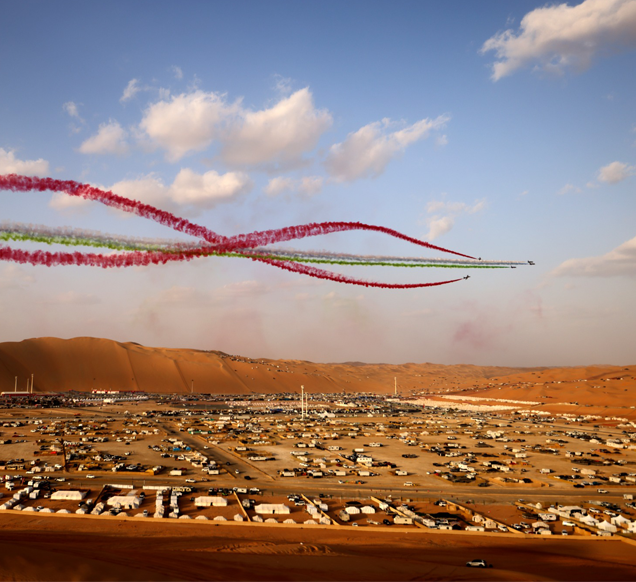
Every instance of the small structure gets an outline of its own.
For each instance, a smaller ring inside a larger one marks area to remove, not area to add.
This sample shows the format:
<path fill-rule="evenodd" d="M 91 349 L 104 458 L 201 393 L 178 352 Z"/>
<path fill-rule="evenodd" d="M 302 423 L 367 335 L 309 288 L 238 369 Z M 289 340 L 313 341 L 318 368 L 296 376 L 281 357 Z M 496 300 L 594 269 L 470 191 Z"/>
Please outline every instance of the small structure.
<path fill-rule="evenodd" d="M 70 490 L 61 490 L 59 491 L 55 491 L 51 496 L 51 500 L 74 500 L 76 501 L 84 499 L 88 491 Z"/>
<path fill-rule="evenodd" d="M 195 499 L 195 505 L 198 507 L 208 507 L 212 506 L 217 507 L 224 507 L 228 505 L 228 501 L 224 497 L 212 496 L 200 496 Z"/>
<path fill-rule="evenodd" d="M 257 514 L 290 514 L 291 512 L 290 508 L 283 504 L 258 504 L 254 509 Z"/>

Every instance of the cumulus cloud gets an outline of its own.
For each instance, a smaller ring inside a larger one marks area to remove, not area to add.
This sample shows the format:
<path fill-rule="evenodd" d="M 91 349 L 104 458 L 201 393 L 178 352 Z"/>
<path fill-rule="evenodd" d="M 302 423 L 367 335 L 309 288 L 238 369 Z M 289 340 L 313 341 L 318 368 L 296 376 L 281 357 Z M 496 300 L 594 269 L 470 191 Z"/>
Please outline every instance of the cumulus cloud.
<path fill-rule="evenodd" d="M 139 85 L 139 81 L 133 77 L 129 82 L 125 88 L 119 102 L 123 103 L 131 100 L 141 89 Z"/>
<path fill-rule="evenodd" d="M 254 111 L 242 107 L 240 101 L 233 104 L 227 103 L 225 95 L 197 90 L 163 99 L 153 104 L 146 110 L 140 126 L 150 139 L 166 150 L 166 158 L 173 162 L 192 152 L 205 150 L 217 141 L 221 144 L 220 156 L 227 165 L 243 167 L 277 164 L 282 167 L 293 167 L 301 163 L 303 154 L 313 149 L 321 135 L 330 127 L 332 119 L 328 111 L 315 108 L 311 92 L 306 87 L 284 98 L 270 108 Z"/>
<path fill-rule="evenodd" d="M 560 276 L 612 277 L 619 276 L 636 276 L 636 236 L 603 256 L 574 259 L 570 259 L 564 262 L 553 271 L 551 275 Z"/>
<path fill-rule="evenodd" d="M 485 199 L 475 202 L 472 206 L 462 202 L 432 201 L 427 204 L 427 214 L 429 214 L 425 221 L 429 230 L 426 238 L 431 241 L 447 233 L 453 228 L 456 218 L 462 214 L 474 214 L 481 211 L 485 207 L 486 203 Z"/>
<path fill-rule="evenodd" d="M 209 147 L 213 140 L 219 136 L 221 122 L 233 113 L 237 106 L 227 106 L 224 96 L 211 92 L 207 93 L 196 90 L 188 94 L 175 95 L 169 100 L 162 100 L 151 105 L 146 111 L 140 125 L 141 129 L 155 142 L 166 150 L 166 158 L 174 163 L 190 152 L 195 151 L 201 151 Z"/>
<path fill-rule="evenodd" d="M 298 165 L 304 153 L 314 149 L 321 135 L 331 126 L 332 118 L 328 111 L 315 108 L 313 97 L 308 88 L 304 88 L 282 99 L 271 108 L 258 111 L 241 110 L 237 120 L 233 123 L 223 140 L 221 156 L 227 164 L 242 166 L 255 166 L 275 163 L 285 167 L 292 167 Z"/>
<path fill-rule="evenodd" d="M 181 68 L 175 65 L 171 67 L 171 71 L 172 71 L 176 79 L 180 79 L 179 80 L 183 78 L 183 72 Z"/>
<path fill-rule="evenodd" d="M 495 35 L 486 41 L 481 49 L 482 54 L 491 51 L 495 52 L 497 61 L 492 65 L 492 80 L 496 81 L 534 63 L 536 69 L 561 73 L 568 68 L 583 69 L 589 66 L 594 56 L 636 46 L 636 0 L 586 0 L 575 6 L 564 4 L 546 6 L 533 10 L 524 16 L 517 33 L 510 29 Z"/>
<path fill-rule="evenodd" d="M 286 177 L 275 177 L 270 180 L 264 191 L 268 196 L 274 197 L 286 192 L 294 192 L 306 196 L 312 196 L 320 192 L 323 186 L 324 178 L 317 176 L 307 176 L 297 179 Z"/>
<path fill-rule="evenodd" d="M 99 155 L 114 154 L 120 155 L 125 154 L 128 150 L 128 145 L 126 140 L 128 136 L 127 131 L 123 129 L 117 121 L 112 120 L 107 123 L 100 124 L 98 133 L 84 141 L 80 146 L 79 151 L 84 154 L 95 154 Z"/>
<path fill-rule="evenodd" d="M 118 182 L 111 187 L 112 192 L 171 211 L 186 209 L 192 213 L 211 208 L 220 203 L 231 201 L 249 192 L 254 184 L 247 174 L 239 172 L 229 172 L 221 175 L 215 171 L 209 171 L 203 174 L 199 174 L 190 169 L 184 168 L 177 175 L 171 185 L 165 185 L 161 179 L 153 175 L 144 176 L 134 180 L 125 180 Z"/>
<path fill-rule="evenodd" d="M 428 136 L 432 130 L 440 129 L 450 120 L 449 116 L 443 115 L 433 119 L 423 119 L 398 131 L 388 132 L 387 130 L 391 123 L 388 119 L 378 122 L 371 123 L 348 135 L 345 141 L 331 146 L 325 164 L 327 170 L 331 177 L 337 181 L 351 181 L 361 178 L 374 178 L 382 174 L 391 160 L 402 153 L 408 146 Z"/>
<path fill-rule="evenodd" d="M 10 174 L 14 173 L 23 175 L 44 176 L 48 173 L 49 166 L 49 162 L 43 159 L 31 160 L 21 160 L 15 157 L 14 150 L 5 150 L 0 147 L 0 174 Z"/>
<path fill-rule="evenodd" d="M 598 177 L 599 180 L 610 184 L 616 184 L 635 174 L 636 170 L 636 166 L 630 166 L 621 162 L 615 161 L 603 167 L 599 170 Z"/>
<path fill-rule="evenodd" d="M 253 183 L 247 174 L 240 172 L 229 172 L 221 175 L 215 171 L 209 171 L 203 174 L 199 174 L 189 169 L 182 169 L 174 180 L 170 190 L 170 197 L 176 204 L 196 207 L 201 209 L 213 207 L 219 203 L 228 201 L 250 191 L 253 187 Z"/>

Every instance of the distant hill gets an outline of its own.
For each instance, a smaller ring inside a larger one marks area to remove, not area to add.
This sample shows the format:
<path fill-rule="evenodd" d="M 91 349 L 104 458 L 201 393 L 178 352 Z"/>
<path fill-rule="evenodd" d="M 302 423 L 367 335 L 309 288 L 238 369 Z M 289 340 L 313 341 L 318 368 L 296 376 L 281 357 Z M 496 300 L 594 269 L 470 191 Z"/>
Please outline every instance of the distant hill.
<path fill-rule="evenodd" d="M 27 378 L 34 374 L 34 392 L 103 389 L 174 393 L 200 392 L 209 393 L 260 393 L 299 392 L 302 384 L 308 392 L 360 392 L 393 393 L 395 377 L 400 393 L 407 394 L 416 391 L 480 384 L 491 378 L 530 373 L 541 369 L 490 367 L 468 365 L 406 364 L 365 364 L 360 362 L 324 364 L 293 360 L 272 360 L 229 355 L 219 351 L 146 347 L 133 342 L 118 342 L 106 339 L 84 337 L 66 340 L 55 338 L 38 338 L 15 342 L 0 343 L 0 391 L 12 391 L 18 375 L 18 390 L 26 389 Z"/>

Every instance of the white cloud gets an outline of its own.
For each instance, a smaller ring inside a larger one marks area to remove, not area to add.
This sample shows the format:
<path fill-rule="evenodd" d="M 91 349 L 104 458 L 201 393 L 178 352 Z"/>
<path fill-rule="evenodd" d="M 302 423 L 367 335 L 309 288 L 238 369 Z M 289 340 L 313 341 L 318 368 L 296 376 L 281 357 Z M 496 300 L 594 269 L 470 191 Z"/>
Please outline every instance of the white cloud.
<path fill-rule="evenodd" d="M 137 79 L 133 78 L 129 82 L 125 88 L 119 102 L 123 103 L 128 101 L 132 99 L 141 89 L 141 88 Z"/>
<path fill-rule="evenodd" d="M 560 276 L 584 276 L 593 277 L 636 276 L 636 236 L 603 256 L 577 259 L 570 259 L 564 262 L 553 271 L 551 275 Z"/>
<path fill-rule="evenodd" d="M 80 152 L 86 154 L 96 154 L 100 155 L 109 154 L 115 154 L 120 155 L 125 154 L 128 150 L 128 145 L 126 141 L 128 135 L 127 131 L 123 129 L 117 121 L 112 120 L 107 123 L 100 124 L 99 129 L 97 134 L 89 138 L 82 143 L 79 149 Z"/>
<path fill-rule="evenodd" d="M 155 142 L 167 151 L 166 158 L 173 162 L 177 161 L 189 152 L 205 150 L 219 134 L 219 124 L 232 114 L 236 107 L 227 105 L 222 95 L 197 90 L 190 93 L 173 96 L 171 100 L 162 100 L 150 106 L 146 111 L 140 125 L 141 129 Z"/>
<path fill-rule="evenodd" d="M 390 123 L 387 119 L 369 124 L 348 135 L 344 142 L 331 146 L 325 165 L 330 175 L 337 181 L 350 181 L 362 178 L 373 178 L 382 174 L 390 161 L 405 150 L 409 145 L 427 137 L 431 131 L 443 127 L 449 120 L 449 116 L 443 115 L 432 120 L 427 118 L 419 121 L 403 129 L 388 134 L 386 130 Z"/>
<path fill-rule="evenodd" d="M 443 147 L 447 145 L 448 143 L 448 139 L 447 135 L 444 134 L 437 137 L 435 142 L 437 147 Z"/>
<path fill-rule="evenodd" d="M 44 176 L 48 173 L 49 166 L 49 162 L 43 159 L 33 160 L 21 160 L 16 158 L 13 150 L 5 150 L 0 147 L 0 174 L 12 174 Z"/>
<path fill-rule="evenodd" d="M 221 175 L 214 171 L 209 171 L 201 175 L 189 169 L 182 169 L 175 179 L 170 190 L 170 197 L 176 204 L 201 208 L 211 208 L 221 202 L 228 201 L 250 191 L 254 184 L 247 174 L 240 172 L 230 172 Z"/>
<path fill-rule="evenodd" d="M 78 196 L 73 196 L 60 192 L 55 192 L 52 196 L 48 206 L 60 212 L 71 214 L 84 214 L 89 208 L 91 204 L 91 201 Z"/>
<path fill-rule="evenodd" d="M 166 186 L 161 179 L 153 175 L 144 176 L 134 180 L 125 180 L 118 182 L 111 187 L 112 191 L 123 196 L 156 206 L 163 209 L 173 211 L 186 209 L 192 213 L 211 208 L 220 203 L 231 201 L 249 192 L 254 184 L 247 174 L 239 172 L 229 172 L 221 175 L 215 171 L 210 171 L 203 174 L 199 174 L 190 169 L 184 168 L 177 175 L 171 185 Z"/>
<path fill-rule="evenodd" d="M 224 137 L 221 156 L 227 164 L 242 166 L 255 166 L 276 163 L 284 167 L 290 167 L 298 165 L 304 153 L 313 150 L 321 136 L 331 125 L 333 119 L 327 110 L 319 110 L 315 108 L 312 95 L 308 88 L 304 88 L 281 100 L 271 108 L 258 111 L 242 110 L 238 118 Z"/>
<path fill-rule="evenodd" d="M 581 193 L 581 188 L 578 187 L 572 184 L 568 183 L 560 189 L 557 193 L 559 195 L 565 195 L 572 192 L 573 193 Z"/>
<path fill-rule="evenodd" d="M 430 216 L 426 218 L 425 222 L 429 229 L 426 238 L 431 241 L 447 233 L 453 228 L 456 218 L 462 214 L 474 214 L 484 209 L 486 205 L 485 199 L 476 202 L 472 206 L 462 202 L 431 201 L 427 204 L 427 212 Z"/>
<path fill-rule="evenodd" d="M 285 95 L 289 95 L 292 91 L 292 78 L 286 78 L 279 74 L 274 75 L 275 84 L 275 88 L 280 94 Z"/>
<path fill-rule="evenodd" d="M 283 167 L 292 167 L 301 163 L 302 155 L 315 147 L 320 136 L 330 127 L 332 119 L 328 111 L 315 109 L 311 92 L 306 88 L 283 98 L 271 108 L 255 111 L 243 108 L 239 102 L 228 104 L 224 95 L 199 90 L 174 96 L 169 100 L 162 100 L 152 105 L 147 109 L 139 126 L 154 142 L 166 150 L 166 158 L 174 163 L 190 152 L 206 150 L 215 140 L 221 144 L 221 158 L 229 165 L 246 167 L 278 164 Z"/>
<path fill-rule="evenodd" d="M 600 53 L 607 53 L 636 45 L 636 0 L 586 0 L 575 6 L 565 4 L 544 6 L 531 11 L 523 17 L 518 33 L 510 29 L 495 35 L 486 41 L 481 50 L 482 54 L 494 50 L 497 59 L 492 68 L 492 79 L 496 81 L 536 62 L 535 68 L 561 73 L 568 68 L 582 69 L 589 66 L 594 56 Z"/>
<path fill-rule="evenodd" d="M 436 216 L 428 218 L 427 222 L 429 229 L 427 236 L 428 240 L 433 240 L 445 234 L 451 230 L 455 223 L 455 216 L 442 216 L 440 217 Z"/>
<path fill-rule="evenodd" d="M 180 79 L 179 80 L 183 78 L 183 72 L 181 68 L 175 65 L 171 67 L 171 71 L 172 71 L 176 79 Z"/>
<path fill-rule="evenodd" d="M 636 174 L 636 167 L 627 165 L 627 164 L 621 162 L 615 161 L 603 167 L 599 170 L 598 177 L 599 180 L 610 184 L 616 184 L 635 174 Z"/>
<path fill-rule="evenodd" d="M 288 177 L 275 177 L 270 180 L 264 191 L 268 196 L 274 197 L 286 192 L 296 192 L 305 196 L 313 196 L 321 191 L 324 181 L 323 177 L 315 176 L 308 176 L 297 179 Z"/>
<path fill-rule="evenodd" d="M 63 104 L 63 108 L 67 114 L 71 117 L 76 119 L 82 123 L 84 123 L 84 121 L 79 114 L 79 110 L 77 104 L 71 101 L 70 101 Z"/>

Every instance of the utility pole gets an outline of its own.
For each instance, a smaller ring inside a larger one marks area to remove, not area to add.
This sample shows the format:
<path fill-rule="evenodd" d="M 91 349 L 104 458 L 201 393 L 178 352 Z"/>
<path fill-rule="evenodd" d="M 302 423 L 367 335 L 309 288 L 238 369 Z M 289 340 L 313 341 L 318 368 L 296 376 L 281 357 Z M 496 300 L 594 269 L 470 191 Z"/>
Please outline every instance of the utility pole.
<path fill-rule="evenodd" d="M 34 374 L 32 372 L 31 377 L 31 393 L 33 393 L 34 378 Z"/>
<path fill-rule="evenodd" d="M 17 392 L 18 376 L 15 376 L 15 386 L 14 391 Z"/>
<path fill-rule="evenodd" d="M 304 400 L 304 387 L 305 386 L 301 385 L 301 418 L 303 421 L 305 417 Z"/>
<path fill-rule="evenodd" d="M 397 379 L 398 378 L 394 377 L 395 388 L 394 389 L 394 394 L 397 398 Z"/>

